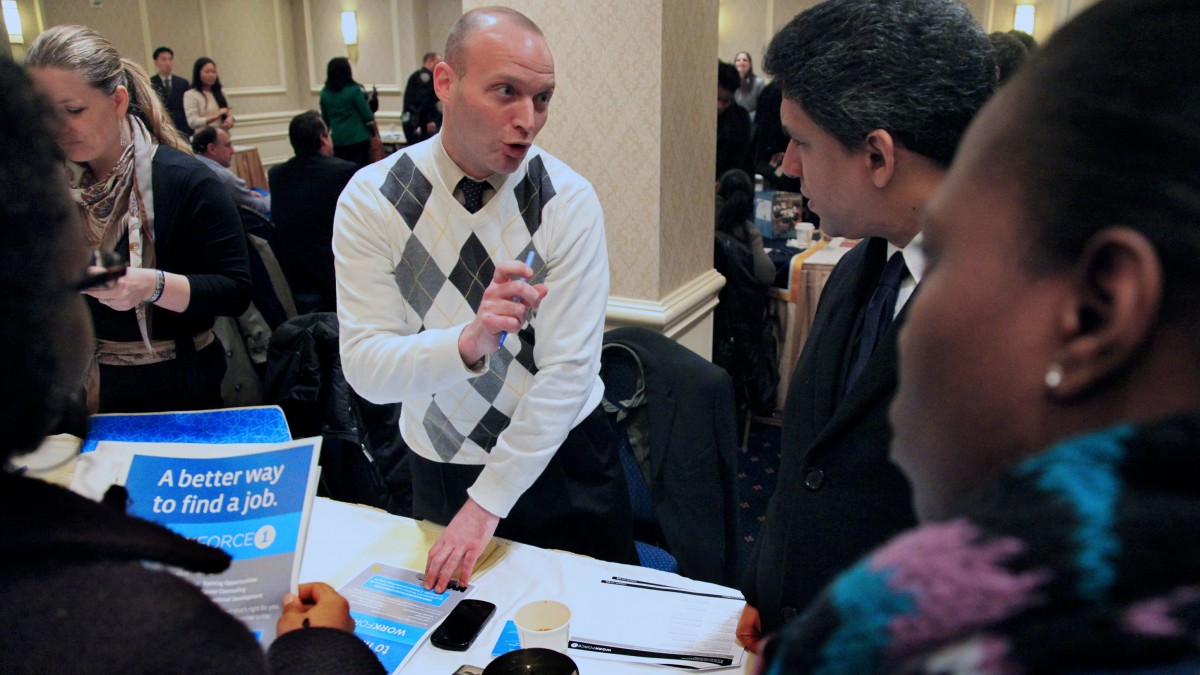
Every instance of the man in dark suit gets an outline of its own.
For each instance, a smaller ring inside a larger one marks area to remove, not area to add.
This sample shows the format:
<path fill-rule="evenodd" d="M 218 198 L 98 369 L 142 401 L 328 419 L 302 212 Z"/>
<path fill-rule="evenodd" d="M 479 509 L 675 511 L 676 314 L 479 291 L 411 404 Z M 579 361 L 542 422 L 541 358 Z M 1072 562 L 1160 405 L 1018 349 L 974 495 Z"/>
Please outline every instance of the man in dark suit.
<path fill-rule="evenodd" d="M 272 218 L 275 224 L 275 248 L 299 312 L 336 311 L 336 300 L 332 240 L 333 221 L 338 197 L 357 169 L 355 163 L 333 157 L 333 147 L 328 129 L 318 111 L 310 110 L 294 117 L 289 124 L 289 139 L 295 153 L 293 158 L 270 169 L 268 173 L 272 196 Z"/>
<path fill-rule="evenodd" d="M 896 387 L 896 338 L 906 302 L 915 290 L 925 266 L 918 242 L 922 205 L 941 182 L 967 124 L 993 91 L 994 67 L 989 40 L 958 0 L 828 0 L 798 15 L 773 38 L 764 65 L 782 91 L 781 120 L 790 140 L 783 159 L 784 172 L 802 179 L 802 189 L 827 234 L 864 240 L 842 258 L 826 282 L 810 334 L 790 382 L 784 414 L 779 479 L 742 589 L 748 601 L 736 632 L 744 645 L 757 652 L 760 639 L 799 615 L 831 578 L 874 547 L 915 522 L 908 482 L 887 456 L 891 433 L 886 413 Z"/>
<path fill-rule="evenodd" d="M 183 106 L 184 92 L 190 88 L 189 82 L 184 78 L 173 75 L 174 52 L 169 47 L 161 46 L 154 51 L 153 56 L 158 73 L 150 78 L 154 89 L 158 94 L 172 119 L 178 132 L 186 138 L 190 137 L 191 128 L 187 121 Z"/>
<path fill-rule="evenodd" d="M 441 56 L 436 52 L 429 52 L 424 55 L 422 68 L 411 74 L 407 81 L 403 98 L 403 126 L 408 144 L 414 144 L 424 140 L 437 133 L 442 124 L 442 114 L 437 96 L 434 90 L 433 70 L 441 60 Z"/>

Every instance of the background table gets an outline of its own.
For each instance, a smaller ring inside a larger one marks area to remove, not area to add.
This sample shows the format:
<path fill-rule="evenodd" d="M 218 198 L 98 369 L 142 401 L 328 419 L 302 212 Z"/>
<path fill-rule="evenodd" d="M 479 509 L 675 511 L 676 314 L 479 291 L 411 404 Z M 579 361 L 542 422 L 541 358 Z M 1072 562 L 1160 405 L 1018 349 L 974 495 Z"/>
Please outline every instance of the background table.
<path fill-rule="evenodd" d="M 445 651 L 426 643 L 419 646 L 412 659 L 400 672 L 422 675 L 451 675 L 460 665 L 469 664 L 484 667 L 492 660 L 491 652 L 506 621 L 511 619 L 517 608 L 532 600 L 553 599 L 566 603 L 576 615 L 597 599 L 590 592 L 598 579 L 615 575 L 676 586 L 685 581 L 680 576 L 645 568 L 606 562 L 564 552 L 547 550 L 511 542 L 506 556 L 493 568 L 471 583 L 477 587 L 473 597 L 496 603 L 497 611 L 470 649 L 464 652 Z M 324 581 L 338 588 L 358 571 L 354 564 L 380 536 L 401 518 L 381 511 L 318 498 L 312 514 L 299 581 Z M 660 667 L 588 658 L 571 654 L 583 675 L 663 674 L 670 671 Z M 722 674 L 753 672 L 751 655 L 747 654 L 743 667 L 709 671 Z M 741 595 L 738 591 L 713 584 L 702 584 L 717 593 Z M 687 584 L 700 583 L 686 579 Z"/>
<path fill-rule="evenodd" d="M 232 169 L 236 175 L 244 180 L 248 187 L 269 190 L 267 178 L 256 146 L 239 146 L 235 145 Z"/>
<path fill-rule="evenodd" d="M 823 287 L 833 268 L 843 255 L 858 241 L 835 238 L 818 242 L 804 251 L 795 255 L 791 260 L 788 287 L 783 289 L 774 287 L 769 290 L 772 301 L 770 310 L 782 329 L 782 337 L 779 352 L 779 367 L 780 381 L 777 394 L 777 410 L 783 409 L 792 372 L 809 334 Z"/>

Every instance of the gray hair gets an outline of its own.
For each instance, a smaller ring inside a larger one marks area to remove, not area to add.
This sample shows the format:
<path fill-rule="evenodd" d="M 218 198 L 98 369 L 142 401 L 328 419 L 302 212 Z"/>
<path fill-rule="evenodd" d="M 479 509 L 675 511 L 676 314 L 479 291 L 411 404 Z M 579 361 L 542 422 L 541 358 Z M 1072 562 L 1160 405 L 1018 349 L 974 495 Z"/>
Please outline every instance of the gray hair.
<path fill-rule="evenodd" d="M 947 167 L 968 124 L 994 90 L 995 71 L 992 44 L 959 0 L 827 0 L 794 17 L 772 40 L 764 60 L 764 70 L 776 78 L 784 97 L 797 103 L 822 128 L 849 149 L 858 149 L 872 130 L 885 129 L 905 147 Z"/>

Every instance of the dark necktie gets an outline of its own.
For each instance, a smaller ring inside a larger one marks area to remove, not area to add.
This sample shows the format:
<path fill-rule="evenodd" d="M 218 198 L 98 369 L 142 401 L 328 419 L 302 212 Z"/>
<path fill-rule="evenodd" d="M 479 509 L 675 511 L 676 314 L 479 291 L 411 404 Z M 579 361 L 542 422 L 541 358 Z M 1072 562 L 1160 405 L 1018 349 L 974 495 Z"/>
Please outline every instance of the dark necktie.
<path fill-rule="evenodd" d="M 458 188 L 463 192 L 463 202 L 464 206 L 469 213 L 473 214 L 479 211 L 483 206 L 483 194 L 485 190 L 491 189 L 491 185 L 485 181 L 475 181 L 464 175 L 458 184 Z"/>
<path fill-rule="evenodd" d="M 893 319 L 900 285 L 907 273 L 907 269 L 901 252 L 897 252 L 886 262 L 877 285 L 865 309 L 862 326 L 855 356 L 847 375 L 845 391 L 849 392 L 863 371 L 880 338 L 888 329 Z"/>
<path fill-rule="evenodd" d="M 163 78 L 163 89 L 165 98 L 169 99 L 171 92 L 171 77 Z"/>

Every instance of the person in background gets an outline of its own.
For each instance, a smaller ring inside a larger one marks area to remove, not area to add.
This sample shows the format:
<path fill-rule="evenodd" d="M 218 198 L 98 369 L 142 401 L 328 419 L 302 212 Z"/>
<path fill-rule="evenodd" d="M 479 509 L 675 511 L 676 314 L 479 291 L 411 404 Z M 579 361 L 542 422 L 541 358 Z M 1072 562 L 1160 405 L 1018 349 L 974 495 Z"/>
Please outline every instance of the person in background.
<path fill-rule="evenodd" d="M 231 171 L 234 154 L 233 142 L 227 131 L 222 128 L 209 126 L 199 130 L 192 138 L 192 149 L 197 159 L 215 173 L 230 195 L 236 205 L 250 208 L 267 218 L 271 217 L 271 195 L 261 194 L 247 187 L 245 181 Z"/>
<path fill-rule="evenodd" d="M 339 196 L 358 168 L 351 162 L 333 157 L 333 147 L 328 128 L 317 111 L 311 110 L 295 116 L 289 124 L 289 139 L 296 156 L 269 169 L 269 180 L 274 198 L 273 221 L 275 225 L 274 245 L 300 313 L 335 311 L 337 306 L 332 245 L 333 223 Z"/>
<path fill-rule="evenodd" d="M 124 513 L 126 493 L 114 486 L 99 504 L 58 486 L 11 470 L 23 454 L 34 451 L 70 407 L 70 395 L 82 385 L 94 347 L 88 309 L 80 291 L 104 284 L 108 277 L 96 268 L 63 175 L 61 154 L 49 125 L 50 108 L 34 94 L 28 77 L 10 60 L 0 59 L 0 216 L 5 239 L 0 268 L 0 311 L 11 319 L 0 323 L 0 420 L 5 430 L 0 453 L 0 591 L 10 606 L 0 617 L 6 649 L 0 650 L 0 673 L 59 673 L 71 662 L 97 673 L 384 673 L 375 655 L 353 633 L 346 601 L 325 583 L 301 584 L 298 595 L 286 597 L 277 627 L 279 636 L 266 651 L 239 620 L 225 612 L 196 586 L 165 568 L 217 573 L 230 565 L 226 554 Z M 87 629 L 47 630 L 48 622 Z"/>
<path fill-rule="evenodd" d="M 737 633 L 748 649 L 756 650 L 761 639 L 797 616 L 833 576 L 877 545 L 915 523 L 908 481 L 886 455 L 891 437 L 886 415 L 896 384 L 896 333 L 924 269 L 920 246 L 910 246 L 920 233 L 920 208 L 941 182 L 967 125 L 994 90 L 995 71 L 992 46 L 968 10 L 957 0 L 827 0 L 795 16 L 770 42 L 764 65 L 782 90 L 781 120 L 791 139 L 783 159 L 784 173 L 798 177 L 825 234 L 863 240 L 840 259 L 825 283 L 811 329 L 789 384 L 784 412 L 778 482 L 742 586 L 747 602 Z"/>
<path fill-rule="evenodd" d="M 734 101 L 748 112 L 753 123 L 755 117 L 758 98 L 765 85 L 765 80 L 754 73 L 752 60 L 749 53 L 742 51 L 735 56 L 734 64 L 739 76 L 739 85 L 734 91 Z"/>
<path fill-rule="evenodd" d="M 733 96 L 738 86 L 739 81 L 736 69 L 728 63 L 719 61 L 717 91 L 717 112 L 716 178 L 733 169 L 749 170 L 752 130 L 749 114 L 740 106 L 733 103 Z"/>
<path fill-rule="evenodd" d="M 1038 42 L 1032 35 L 1023 31 L 1017 30 L 1013 30 L 1009 31 L 1009 34 L 1021 41 L 1029 54 L 1033 54 L 1038 49 Z"/>
<path fill-rule="evenodd" d="M 754 222 L 754 185 L 748 174 L 740 169 L 732 169 L 721 176 L 718 181 L 716 205 L 716 233 L 718 238 L 728 238 L 733 240 L 739 250 L 744 252 L 755 279 L 763 286 L 769 286 L 775 278 L 775 266 L 766 253 L 761 232 Z"/>
<path fill-rule="evenodd" d="M 897 537 L 839 575 L 808 611 L 768 644 L 763 673 L 1045 673 L 1175 675 L 1200 672 L 1200 366 L 1195 357 L 1200 325 L 1200 178 L 1191 159 L 1200 147 L 1200 57 L 1191 41 L 1200 29 L 1200 6 L 1190 0 L 1101 0 L 1060 29 L 973 122 L 946 180 L 926 205 L 924 236 L 928 267 L 901 337 L 900 385 L 891 414 L 896 431 L 891 454 L 911 479 L 920 526 Z"/>
<path fill-rule="evenodd" d="M 341 360 L 346 380 L 358 394 L 375 403 L 402 402 L 401 431 L 412 452 L 414 517 L 447 525 L 427 558 L 426 585 L 442 592 L 453 578 L 464 585 L 493 534 L 538 546 L 563 549 L 612 561 L 636 563 L 630 505 L 615 433 L 601 404 L 600 356 L 609 278 L 602 209 L 593 187 L 570 168 L 532 143 L 547 120 L 555 83 L 554 60 L 542 32 L 528 17 L 506 7 L 484 7 L 467 12 L 450 28 L 444 60 L 434 68 L 435 87 L 444 109 L 444 127 L 428 142 L 410 146 L 358 172 L 340 198 L 334 231 Z"/>
<path fill-rule="evenodd" d="M 429 52 L 424 55 L 422 68 L 411 74 L 406 85 L 403 102 L 404 116 L 404 130 L 408 144 L 414 144 L 432 136 L 440 129 L 442 118 L 441 108 L 433 85 L 433 70 L 442 57 L 436 52 Z"/>
<path fill-rule="evenodd" d="M 728 372 L 733 382 L 735 403 L 739 414 L 771 415 L 777 406 L 778 377 L 778 359 L 771 322 L 767 320 L 768 289 L 775 279 L 776 269 L 764 247 L 762 235 L 754 221 L 754 187 L 750 175 L 739 169 L 733 169 L 720 176 L 717 187 L 714 256 L 714 267 L 725 279 L 713 317 L 713 339 L 712 362 Z"/>
<path fill-rule="evenodd" d="M 321 114 L 331 132 L 335 157 L 353 162 L 358 168 L 369 164 L 369 141 L 375 130 L 374 117 L 369 107 L 364 89 L 353 79 L 351 65 L 346 57 L 335 57 L 327 63 L 327 78 L 319 96 Z"/>
<path fill-rule="evenodd" d="M 151 77 L 151 84 L 166 108 L 177 131 L 185 136 L 190 136 L 191 128 L 187 120 L 183 102 L 185 93 L 190 87 L 188 80 L 173 74 L 174 53 L 169 47 L 160 46 L 153 53 L 154 62 L 158 73 Z"/>
<path fill-rule="evenodd" d="M 218 126 L 228 131 L 233 128 L 235 120 L 228 102 L 222 91 L 222 87 L 214 61 L 207 57 L 200 57 L 195 61 L 193 69 L 192 88 L 184 94 L 184 108 L 189 128 L 194 133 L 207 126 Z"/>
<path fill-rule="evenodd" d="M 767 84 L 759 95 L 753 127 L 753 141 L 752 148 L 754 173 L 763 177 L 763 184 L 766 189 L 793 192 L 800 192 L 800 180 L 783 172 L 782 165 L 784 154 L 790 139 L 783 129 L 780 114 L 780 109 L 782 102 L 782 93 L 776 83 L 772 82 Z M 815 222 L 806 218 L 806 222 Z"/>
<path fill-rule="evenodd" d="M 1028 50 L 1022 42 L 1010 32 L 998 32 L 989 33 L 989 39 L 992 43 L 996 53 L 997 86 L 1001 85 L 1008 81 L 1028 58 Z"/>
<path fill-rule="evenodd" d="M 25 63 L 37 88 L 58 113 L 58 141 L 67 159 L 64 166 L 89 247 L 127 259 L 130 268 L 119 279 L 86 291 L 97 338 L 87 389 L 90 412 L 143 412 L 221 408 L 220 386 L 226 367 L 224 348 L 211 331 L 216 315 L 238 316 L 249 304 L 250 276 L 245 240 L 235 205 L 214 175 L 190 155 L 183 139 L 175 131 L 145 72 L 139 65 L 121 57 L 106 39 L 84 26 L 56 26 L 42 33 L 30 47 Z"/>

